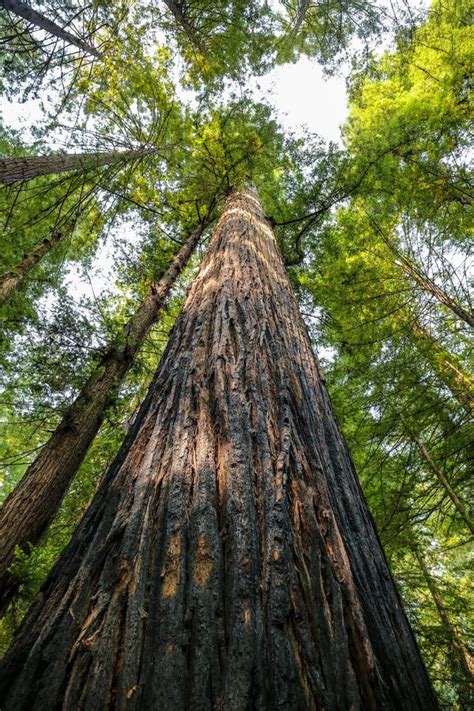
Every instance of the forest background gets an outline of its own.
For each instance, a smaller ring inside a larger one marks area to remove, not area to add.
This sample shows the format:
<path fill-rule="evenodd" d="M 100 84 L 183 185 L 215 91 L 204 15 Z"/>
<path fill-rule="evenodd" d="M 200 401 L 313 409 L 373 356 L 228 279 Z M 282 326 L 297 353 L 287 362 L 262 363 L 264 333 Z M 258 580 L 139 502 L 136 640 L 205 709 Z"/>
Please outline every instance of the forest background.
<path fill-rule="evenodd" d="M 190 233 L 201 226 L 200 243 L 172 290 L 164 312 L 149 329 L 120 384 L 100 410 L 100 427 L 50 527 L 33 550 L 17 550 L 10 571 L 17 583 L 1 626 L 1 643 L 5 649 L 28 606 L 69 537 L 130 426 L 163 351 L 186 290 L 198 267 L 219 205 L 232 186 L 252 180 L 274 228 L 341 426 L 347 439 L 385 551 L 439 698 L 444 708 L 468 709 L 473 667 L 469 633 L 470 588 L 468 558 L 473 529 L 469 493 L 474 392 L 469 334 L 474 321 L 469 285 L 471 182 L 469 167 L 473 43 L 470 3 L 448 0 L 424 8 L 405 4 L 278 2 L 175 3 L 43 1 L 33 7 L 78 41 L 46 31 L 14 11 L 20 3 L 1 3 L 2 36 L 4 122 L 0 128 L 1 157 L 44 156 L 39 164 L 0 162 L 2 226 L 1 299 L 0 496 L 6 498 L 41 451 L 111 347 L 120 347 L 124 327 Z M 298 76 L 298 93 L 323 115 L 333 137 L 338 121 L 327 107 L 308 68 L 316 62 L 330 82 L 347 83 L 349 106 L 339 142 L 329 142 L 308 128 L 292 129 L 267 95 L 268 77 Z M 66 159 L 69 154 L 87 154 L 74 164 Z"/>

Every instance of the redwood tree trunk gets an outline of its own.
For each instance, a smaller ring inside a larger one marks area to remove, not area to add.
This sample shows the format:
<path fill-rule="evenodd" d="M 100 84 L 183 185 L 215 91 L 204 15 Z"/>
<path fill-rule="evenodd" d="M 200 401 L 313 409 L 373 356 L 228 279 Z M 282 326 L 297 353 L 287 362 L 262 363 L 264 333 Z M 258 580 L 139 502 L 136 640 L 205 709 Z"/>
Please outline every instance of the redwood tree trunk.
<path fill-rule="evenodd" d="M 103 421 L 108 404 L 122 382 L 153 323 L 157 320 L 169 291 L 191 255 L 207 223 L 203 221 L 198 229 L 194 231 L 173 259 L 161 278 L 150 290 L 147 296 L 124 330 L 117 347 L 110 347 L 46 444 L 13 491 L 8 496 L 0 509 L 0 539 L 2 543 L 0 554 L 0 611 L 7 606 L 18 589 L 18 581 L 7 571 L 13 561 L 16 546 L 25 550 L 38 542 L 42 534 L 54 519 L 61 503 Z"/>
<path fill-rule="evenodd" d="M 396 709 L 425 711 L 438 708 L 321 378 L 277 246 L 254 192 L 231 194 L 142 408 L 82 521 L 29 612 L 0 670 L 3 711 L 29 709 L 143 709 L 302 710 Z"/>
<path fill-rule="evenodd" d="M 65 172 L 90 170 L 104 165 L 137 159 L 156 151 L 156 149 L 138 149 L 121 152 L 117 151 L 61 155 L 14 157 L 0 158 L 0 184 L 9 184 L 21 181 L 27 181 L 40 176 Z"/>
<path fill-rule="evenodd" d="M 58 25 L 30 7 L 29 5 L 19 0 L 0 0 L 0 6 L 8 10 L 48 33 L 62 40 L 67 43 L 75 46 L 98 59 L 100 55 L 97 50 L 79 38 L 62 28 Z"/>
<path fill-rule="evenodd" d="M 51 237 L 47 238 L 36 244 L 32 251 L 24 255 L 21 261 L 17 264 L 13 270 L 0 275 L 0 307 L 4 304 L 21 285 L 28 274 L 44 256 L 48 254 L 64 237 L 64 232 L 54 232 Z"/>

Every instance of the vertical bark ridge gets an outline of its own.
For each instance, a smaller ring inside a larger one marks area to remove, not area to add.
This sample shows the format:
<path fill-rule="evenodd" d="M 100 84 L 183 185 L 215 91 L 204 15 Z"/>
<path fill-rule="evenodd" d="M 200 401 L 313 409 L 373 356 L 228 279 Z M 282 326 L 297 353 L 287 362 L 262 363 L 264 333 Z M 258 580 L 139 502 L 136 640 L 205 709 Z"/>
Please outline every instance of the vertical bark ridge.
<path fill-rule="evenodd" d="M 4 711 L 61 707 L 65 709 L 189 709 L 261 710 L 436 709 L 436 703 L 323 384 L 273 235 L 253 190 L 230 195 L 136 423 L 72 539 L 35 602 L 2 665 L 0 683 L 5 698 Z"/>

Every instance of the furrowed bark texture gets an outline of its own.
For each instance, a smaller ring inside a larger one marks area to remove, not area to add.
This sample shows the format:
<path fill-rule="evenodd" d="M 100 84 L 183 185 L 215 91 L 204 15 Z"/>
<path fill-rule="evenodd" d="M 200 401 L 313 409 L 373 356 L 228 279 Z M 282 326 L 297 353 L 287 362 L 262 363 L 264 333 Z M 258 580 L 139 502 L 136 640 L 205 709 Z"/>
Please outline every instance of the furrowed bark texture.
<path fill-rule="evenodd" d="M 107 407 L 131 366 L 151 327 L 156 321 L 172 286 L 189 259 L 207 223 L 203 221 L 173 258 L 160 280 L 152 287 L 140 307 L 125 328 L 118 346 L 110 347 L 48 441 L 15 488 L 6 499 L 0 510 L 0 610 L 5 609 L 18 589 L 18 581 L 7 571 L 13 562 L 16 546 L 28 551 L 29 545 L 35 545 L 53 520 L 66 493 L 103 421 Z"/>
<path fill-rule="evenodd" d="M 14 270 L 0 275 L 0 307 L 12 296 L 21 285 L 29 273 L 43 257 L 47 255 L 64 237 L 64 232 L 56 232 L 51 237 L 47 238 L 36 244 L 32 251 L 24 255 L 21 261 L 15 266 Z"/>
<path fill-rule="evenodd" d="M 43 175 L 56 174 L 64 172 L 85 171 L 121 161 L 129 161 L 143 157 L 148 154 L 156 152 L 156 149 L 135 149 L 137 150 L 73 154 L 69 154 L 46 156 L 33 156 L 0 158 L 0 184 L 10 184 L 20 181 L 27 181 Z"/>
<path fill-rule="evenodd" d="M 85 52 L 97 58 L 101 57 L 97 50 L 75 36 L 41 14 L 33 9 L 27 4 L 18 0 L 0 0 L 0 6 L 8 10 L 50 34 L 62 40 L 79 48 Z"/>
<path fill-rule="evenodd" d="M 230 196 L 140 413 L 71 541 L 30 610 L 0 670 L 0 685 L 4 698 L 3 711 L 30 709 L 180 709 L 261 710 L 436 709 L 437 705 L 329 401 L 275 241 L 255 194 L 249 191 Z"/>

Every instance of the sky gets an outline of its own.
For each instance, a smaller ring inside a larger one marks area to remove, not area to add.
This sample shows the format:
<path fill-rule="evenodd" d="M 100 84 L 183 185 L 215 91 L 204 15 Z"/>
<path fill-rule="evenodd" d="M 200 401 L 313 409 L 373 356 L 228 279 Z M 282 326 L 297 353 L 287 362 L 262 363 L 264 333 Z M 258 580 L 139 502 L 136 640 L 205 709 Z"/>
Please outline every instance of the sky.
<path fill-rule="evenodd" d="M 297 63 L 278 66 L 258 81 L 262 98 L 266 98 L 277 110 L 279 120 L 285 128 L 297 131 L 304 125 L 328 141 L 340 141 L 340 127 L 347 115 L 347 99 L 345 81 L 343 76 L 324 77 L 320 65 L 306 57 L 302 57 Z"/>

